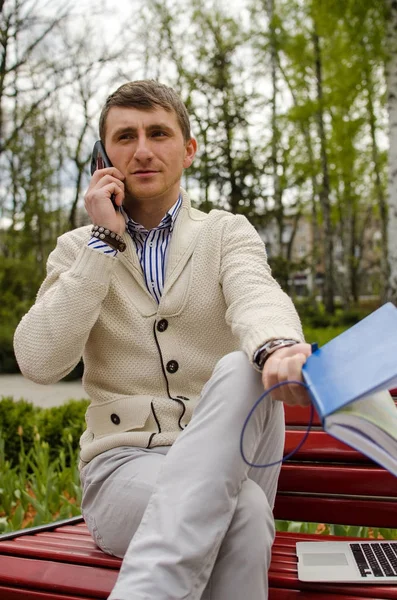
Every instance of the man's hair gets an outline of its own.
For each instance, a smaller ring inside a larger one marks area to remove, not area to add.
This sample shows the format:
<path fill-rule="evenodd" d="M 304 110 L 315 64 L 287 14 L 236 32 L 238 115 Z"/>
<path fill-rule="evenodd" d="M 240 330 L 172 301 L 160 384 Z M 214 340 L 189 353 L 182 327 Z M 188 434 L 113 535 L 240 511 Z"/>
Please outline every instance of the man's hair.
<path fill-rule="evenodd" d="M 106 121 L 109 110 L 114 106 L 121 107 L 129 107 L 144 110 L 152 110 L 158 107 L 164 108 L 168 112 L 174 111 L 181 129 L 186 143 L 191 137 L 191 132 L 189 118 L 186 108 L 179 96 L 172 88 L 153 80 L 139 80 L 124 84 L 108 97 L 100 115 L 99 128 L 99 132 L 101 140 L 104 144 L 106 129 Z"/>

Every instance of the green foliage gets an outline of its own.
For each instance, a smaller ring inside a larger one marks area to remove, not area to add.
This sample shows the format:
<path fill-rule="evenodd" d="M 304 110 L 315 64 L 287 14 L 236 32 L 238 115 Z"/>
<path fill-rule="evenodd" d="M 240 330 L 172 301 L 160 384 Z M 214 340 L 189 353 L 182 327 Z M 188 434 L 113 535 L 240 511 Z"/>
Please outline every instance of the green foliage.
<path fill-rule="evenodd" d="M 289 260 L 284 257 L 279 255 L 269 258 L 269 264 L 272 270 L 272 274 L 275 279 L 288 294 L 289 287 L 289 281 L 292 275 L 297 272 L 304 270 L 307 266 L 306 261 L 295 261 Z"/>
<path fill-rule="evenodd" d="M 361 526 L 352 526 L 325 524 L 300 522 L 293 522 L 280 520 L 276 520 L 276 530 L 282 532 L 289 532 L 311 534 L 317 534 L 323 536 L 333 535 L 334 536 L 346 536 L 377 539 L 378 538 L 393 540 L 397 540 L 397 530 L 393 529 L 379 528 L 372 528 Z"/>
<path fill-rule="evenodd" d="M 19 321 L 34 301 L 40 281 L 41 273 L 37 271 L 37 261 L 31 256 L 25 256 L 25 261 L 5 255 L 0 261 L 0 324 L 0 373 L 14 373 L 19 371 L 13 349 L 13 337 L 15 329 Z M 5 233 L 0 231 L 0 242 L 7 246 L 9 237 Z"/>
<path fill-rule="evenodd" d="M 85 413 L 88 407 L 89 401 L 83 401 L 71 400 L 61 406 L 39 411 L 37 417 L 36 423 L 37 429 L 41 439 L 45 440 L 49 444 L 50 452 L 50 458 L 55 459 L 58 455 L 61 449 L 67 447 L 69 443 L 75 451 L 78 447 L 79 440 L 85 428 Z"/>
<path fill-rule="evenodd" d="M 337 327 L 315 328 L 308 326 L 303 325 L 303 330 L 305 339 L 308 343 L 312 343 L 316 342 L 320 347 L 324 345 L 345 331 L 347 327 Z"/>
<path fill-rule="evenodd" d="M 0 401 L 0 420 L 2 435 L 5 445 L 6 460 L 9 461 L 12 466 L 16 466 L 18 463 L 21 444 L 26 448 L 31 447 L 34 441 L 35 427 L 37 416 L 40 409 L 34 407 L 31 403 L 21 400 L 15 403 L 11 397 L 3 397 Z"/>
<path fill-rule="evenodd" d="M 15 402 L 10 398 L 1 398 L 0 406 L 0 533 L 49 522 L 79 514 L 81 494 L 78 469 L 79 439 L 85 427 L 84 415 L 89 402 L 72 400 L 59 407 L 40 409 L 23 400 Z"/>
<path fill-rule="evenodd" d="M 19 372 L 18 365 L 15 356 L 13 348 L 13 338 L 15 327 L 9 324 L 9 321 L 5 321 L 3 325 L 0 326 L 0 373 L 15 373 Z"/>
<path fill-rule="evenodd" d="M 18 458 L 17 466 L 13 466 L 7 458 L 5 450 L 5 440 L 0 430 L 0 534 L 30 526 L 35 526 L 80 514 L 81 492 L 77 466 L 78 458 L 78 451 L 72 447 L 71 439 L 67 440 L 64 448 L 60 450 L 57 458 L 51 460 L 49 444 L 36 436 L 28 452 L 22 442 Z"/>
<path fill-rule="evenodd" d="M 324 329 L 334 328 L 342 331 L 352 326 L 368 315 L 379 306 L 377 303 L 375 305 L 371 304 L 363 305 L 353 308 L 344 309 L 340 307 L 336 308 L 335 312 L 332 316 L 326 312 L 323 304 L 309 299 L 303 300 L 296 300 L 295 304 L 304 327 L 314 329 Z M 323 331 L 318 333 L 323 337 Z"/>
<path fill-rule="evenodd" d="M 5 445 L 5 458 L 13 468 L 18 465 L 21 447 L 27 452 L 31 450 L 37 439 L 48 444 L 49 459 L 55 460 L 71 445 L 73 452 L 77 451 L 79 439 L 85 427 L 84 415 L 89 402 L 85 400 L 71 400 L 61 406 L 45 409 L 35 407 L 30 403 L 23 400 L 15 402 L 11 397 L 3 397 L 0 401 L 0 428 Z"/>

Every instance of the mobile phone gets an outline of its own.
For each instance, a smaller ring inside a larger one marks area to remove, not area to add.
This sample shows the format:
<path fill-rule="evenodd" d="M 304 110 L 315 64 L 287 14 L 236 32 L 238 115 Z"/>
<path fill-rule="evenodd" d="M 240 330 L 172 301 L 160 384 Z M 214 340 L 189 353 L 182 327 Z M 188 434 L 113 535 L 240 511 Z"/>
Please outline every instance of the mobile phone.
<path fill-rule="evenodd" d="M 102 142 L 99 140 L 95 142 L 92 153 L 91 162 L 91 175 L 93 175 L 96 170 L 111 167 L 113 166 L 108 157 Z M 111 194 L 111 200 L 113 205 L 116 211 L 121 209 L 115 202 L 115 194 Z"/>

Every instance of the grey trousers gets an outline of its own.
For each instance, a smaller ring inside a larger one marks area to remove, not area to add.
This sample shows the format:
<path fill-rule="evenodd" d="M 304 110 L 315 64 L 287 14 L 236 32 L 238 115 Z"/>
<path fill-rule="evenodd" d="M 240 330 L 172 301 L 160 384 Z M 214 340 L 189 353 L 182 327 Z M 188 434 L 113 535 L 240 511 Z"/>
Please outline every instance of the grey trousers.
<path fill-rule="evenodd" d="M 82 511 L 88 527 L 98 546 L 108 553 L 124 558 L 118 579 L 108 600 L 266 600 L 268 591 L 267 575 L 274 536 L 274 522 L 272 512 L 280 466 L 261 469 L 249 468 L 241 458 L 239 445 L 242 426 L 250 409 L 263 391 L 260 374 L 254 370 L 243 352 L 235 352 L 220 359 L 211 378 L 204 387 L 191 421 L 172 447 L 147 449 L 128 447 L 115 448 L 94 458 L 81 472 L 83 490 Z M 281 459 L 284 443 L 284 415 L 282 403 L 266 398 L 256 410 L 246 430 L 244 450 L 250 462 L 269 463 Z"/>

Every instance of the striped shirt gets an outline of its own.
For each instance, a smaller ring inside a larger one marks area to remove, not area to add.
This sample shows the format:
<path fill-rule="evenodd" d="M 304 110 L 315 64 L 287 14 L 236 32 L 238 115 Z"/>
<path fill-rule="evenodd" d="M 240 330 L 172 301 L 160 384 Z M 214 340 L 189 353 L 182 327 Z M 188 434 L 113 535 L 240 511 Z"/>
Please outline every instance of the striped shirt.
<path fill-rule="evenodd" d="M 164 286 L 165 276 L 169 246 L 171 239 L 174 226 L 182 204 L 182 198 L 180 195 L 178 200 L 167 212 L 157 227 L 149 230 L 129 217 L 122 208 L 122 213 L 126 221 L 126 230 L 129 234 L 134 242 L 144 277 L 147 289 L 154 299 L 159 303 Z M 97 238 L 92 237 L 88 244 L 91 247 L 102 252 L 113 256 L 117 256 L 118 252 Z"/>

